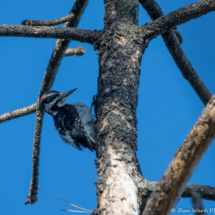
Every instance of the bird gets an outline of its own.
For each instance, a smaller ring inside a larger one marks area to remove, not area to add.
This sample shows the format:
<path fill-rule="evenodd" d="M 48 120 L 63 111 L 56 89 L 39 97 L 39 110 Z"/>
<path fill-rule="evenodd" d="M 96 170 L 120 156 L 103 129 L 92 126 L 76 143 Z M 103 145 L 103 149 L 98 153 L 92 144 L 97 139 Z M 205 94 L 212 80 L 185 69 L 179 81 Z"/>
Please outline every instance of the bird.
<path fill-rule="evenodd" d="M 52 116 L 54 120 L 55 127 L 61 138 L 64 142 L 70 144 L 78 150 L 82 150 L 83 148 L 87 148 L 91 151 L 96 150 L 95 131 L 95 120 L 90 108 L 86 105 L 80 102 L 76 103 L 67 104 L 66 101 L 67 97 L 78 89 L 76 88 L 65 93 L 61 93 L 57 91 L 50 91 L 44 94 L 40 97 L 39 102 L 41 107 L 44 111 Z"/>

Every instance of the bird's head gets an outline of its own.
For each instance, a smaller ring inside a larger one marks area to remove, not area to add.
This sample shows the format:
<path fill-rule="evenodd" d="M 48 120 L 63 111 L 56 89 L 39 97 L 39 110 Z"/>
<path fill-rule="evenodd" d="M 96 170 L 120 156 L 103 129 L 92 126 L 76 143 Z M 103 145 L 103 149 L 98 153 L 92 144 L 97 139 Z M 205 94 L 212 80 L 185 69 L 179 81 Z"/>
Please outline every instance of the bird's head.
<path fill-rule="evenodd" d="M 44 94 L 40 97 L 40 105 L 44 111 L 50 114 L 51 115 L 56 115 L 57 113 L 57 108 L 61 107 L 66 104 L 65 103 L 68 96 L 76 90 L 78 88 L 71 90 L 65 93 L 61 93 L 57 91 L 51 91 Z"/>

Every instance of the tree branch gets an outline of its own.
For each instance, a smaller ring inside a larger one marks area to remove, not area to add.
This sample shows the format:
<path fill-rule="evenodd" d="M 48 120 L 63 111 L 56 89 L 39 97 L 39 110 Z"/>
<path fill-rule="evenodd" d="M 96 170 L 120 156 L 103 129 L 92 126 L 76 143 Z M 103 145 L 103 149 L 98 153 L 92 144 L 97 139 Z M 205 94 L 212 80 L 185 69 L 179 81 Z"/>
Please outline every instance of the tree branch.
<path fill-rule="evenodd" d="M 198 120 L 196 124 L 192 129 L 188 136 L 178 150 L 175 155 L 173 160 L 159 183 L 147 202 L 145 209 L 142 214 L 144 215 L 161 214 L 170 214 L 170 210 L 174 207 L 180 197 L 187 182 L 191 176 L 202 157 L 214 138 L 215 132 L 215 97 L 213 96 L 207 105 L 203 112 L 201 117 Z"/>
<path fill-rule="evenodd" d="M 99 35 L 98 31 L 85 30 L 81 29 L 77 29 L 66 27 L 43 27 L 45 26 L 37 27 L 28 26 L 18 25 L 20 26 L 14 25 L 0 25 L 0 36 L 4 36 L 6 37 L 10 36 L 15 37 L 21 37 L 42 38 L 63 39 L 69 40 L 73 40 L 85 43 L 93 44 L 97 39 Z"/>
<path fill-rule="evenodd" d="M 193 192 L 192 195 L 192 200 L 195 212 L 196 215 L 203 215 L 205 214 L 204 211 L 201 200 L 201 195 L 197 192 Z"/>
<path fill-rule="evenodd" d="M 162 16 L 164 16 L 164 14 L 162 10 L 158 4 L 155 0 L 139 0 L 139 2 L 146 11 L 152 20 L 155 20 Z M 177 36 L 178 39 L 180 44 L 182 44 L 183 40 L 183 39 L 180 33 L 177 29 L 177 27 L 174 27 L 174 31 Z"/>
<path fill-rule="evenodd" d="M 188 198 L 192 198 L 192 193 L 195 192 L 199 193 L 200 194 L 202 199 L 208 200 L 212 200 L 215 201 L 215 189 L 214 187 L 198 185 L 196 184 L 191 185 L 187 184 L 185 188 L 181 197 L 185 198 L 190 197 Z"/>
<path fill-rule="evenodd" d="M 44 113 L 40 108 L 37 112 L 36 120 L 35 133 L 34 141 L 33 156 L 32 178 L 29 193 L 28 200 L 24 203 L 27 204 L 34 204 L 37 200 L 38 186 L 39 164 L 40 141 L 41 136 L 42 124 Z M 66 50 L 70 42 L 70 40 L 66 40 L 58 39 L 54 49 L 52 55 L 45 73 L 41 88 L 40 90 L 39 97 L 46 92 L 51 90 L 53 84 L 59 67 L 62 59 L 63 59 Z M 88 3 L 88 0 L 76 0 L 74 5 L 70 13 L 74 13 L 75 14 L 75 18 L 65 24 L 66 27 L 71 27 L 76 28 L 78 25 L 81 17 Z"/>
<path fill-rule="evenodd" d="M 182 24 L 206 14 L 210 12 L 215 11 L 215 1 L 213 0 L 202 0 L 184 7 L 177 10 L 159 18 L 152 22 L 140 27 L 142 29 L 144 37 L 150 40 L 169 30 L 174 27 Z"/>
<path fill-rule="evenodd" d="M 42 21 L 30 20 L 25 20 L 21 22 L 22 25 L 37 26 L 52 26 L 61 24 L 71 20 L 75 17 L 74 13 L 73 13 L 69 14 L 69 15 L 58 19 L 46 21 Z"/>
<path fill-rule="evenodd" d="M 81 47 L 75 47 L 77 48 L 67 49 L 64 55 L 64 57 L 71 56 L 76 56 L 74 57 L 78 56 L 81 56 L 85 54 L 85 49 Z"/>
<path fill-rule="evenodd" d="M 173 29 L 171 29 L 171 30 L 163 34 L 162 35 L 162 36 L 167 47 L 175 62 L 182 74 L 184 78 L 188 81 L 199 97 L 205 106 L 209 101 L 212 96 L 212 95 L 209 90 L 204 83 L 195 70 L 192 65 L 183 51 L 180 44 L 177 39 Z"/>
<path fill-rule="evenodd" d="M 211 97 L 212 96 L 210 92 L 201 79 L 198 75 L 188 59 L 180 45 L 181 43 L 179 38 L 181 38 L 177 35 L 177 31 L 180 34 L 178 31 L 171 29 L 170 30 L 166 32 L 161 35 L 167 47 L 175 62 L 182 74 L 184 78 L 188 80 L 191 85 L 205 106 L 207 104 Z M 155 0 L 139 0 L 139 1 L 146 10 L 152 20 L 155 20 L 164 15 L 160 7 Z"/>
<path fill-rule="evenodd" d="M 9 112 L 0 116 L 0 123 L 2 123 L 10 120 L 13 119 L 28 115 L 33 114 L 31 113 L 35 113 L 38 108 L 38 103 L 36 103 L 34 104 L 29 106 L 21 109 L 16 110 L 12 112 Z"/>
<path fill-rule="evenodd" d="M 181 196 L 183 198 L 193 198 L 193 193 L 195 192 L 200 194 L 202 199 L 215 201 L 215 187 L 206 186 L 194 184 L 187 184 Z M 141 209 L 140 210 L 142 212 L 146 205 L 146 203 L 151 194 L 156 188 L 156 186 L 160 183 L 156 182 L 151 182 L 144 179 L 145 181 L 145 183 L 143 184 L 139 184 L 139 190 L 142 190 L 142 201 L 140 205 Z"/>
<path fill-rule="evenodd" d="M 38 188 L 39 188 L 38 184 L 39 168 L 39 161 L 40 147 L 41 139 L 42 123 L 44 115 L 44 112 L 41 110 L 37 110 L 35 132 L 34 138 L 33 157 L 32 173 L 32 177 L 30 187 L 28 199 L 25 203 L 25 205 L 29 204 L 34 204 L 37 200 Z"/>

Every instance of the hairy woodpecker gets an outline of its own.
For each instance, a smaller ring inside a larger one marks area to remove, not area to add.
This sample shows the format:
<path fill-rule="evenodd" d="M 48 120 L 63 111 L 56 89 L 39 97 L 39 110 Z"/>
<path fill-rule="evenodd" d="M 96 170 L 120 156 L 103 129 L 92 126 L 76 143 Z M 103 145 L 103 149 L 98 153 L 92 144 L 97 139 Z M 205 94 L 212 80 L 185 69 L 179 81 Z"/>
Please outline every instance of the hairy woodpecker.
<path fill-rule="evenodd" d="M 51 91 L 42 95 L 40 99 L 40 104 L 43 110 L 52 116 L 54 120 L 55 127 L 63 141 L 70 144 L 74 147 L 80 150 L 84 147 L 92 151 L 96 149 L 95 132 L 94 127 L 95 121 L 93 116 L 89 107 L 84 104 L 80 103 L 75 103 L 69 104 L 65 103 L 68 96 L 78 88 L 72 90 L 65 93 L 60 93 L 56 91 Z"/>

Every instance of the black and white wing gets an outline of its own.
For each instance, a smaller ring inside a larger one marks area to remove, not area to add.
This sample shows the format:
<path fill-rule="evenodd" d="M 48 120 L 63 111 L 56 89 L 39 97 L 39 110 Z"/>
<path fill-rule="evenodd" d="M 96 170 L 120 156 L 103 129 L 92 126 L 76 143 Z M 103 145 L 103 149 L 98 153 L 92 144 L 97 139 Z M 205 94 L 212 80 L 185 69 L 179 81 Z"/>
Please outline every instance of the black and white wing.
<path fill-rule="evenodd" d="M 86 105 L 82 103 L 78 102 L 79 103 L 74 103 L 72 104 L 76 109 L 78 113 L 80 118 L 85 131 L 88 137 L 96 148 L 95 133 L 95 120 L 93 114 L 91 113 L 91 109 Z"/>
<path fill-rule="evenodd" d="M 71 137 L 71 141 L 68 142 L 73 145 L 76 148 L 80 150 L 81 150 L 81 147 L 84 147 L 89 149 L 92 151 L 96 149 L 95 144 L 93 137 L 94 134 L 95 136 L 94 126 L 94 122 L 93 120 L 93 125 L 88 125 L 89 123 L 89 119 L 83 119 L 83 114 L 79 112 L 79 109 L 73 104 L 69 104 L 63 107 L 67 109 L 66 110 L 67 113 L 64 120 L 65 126 L 67 127 L 67 131 L 71 133 L 66 135 Z M 93 126 L 93 130 L 92 128 L 89 128 L 89 126 Z M 86 125 L 87 123 L 87 127 Z"/>

